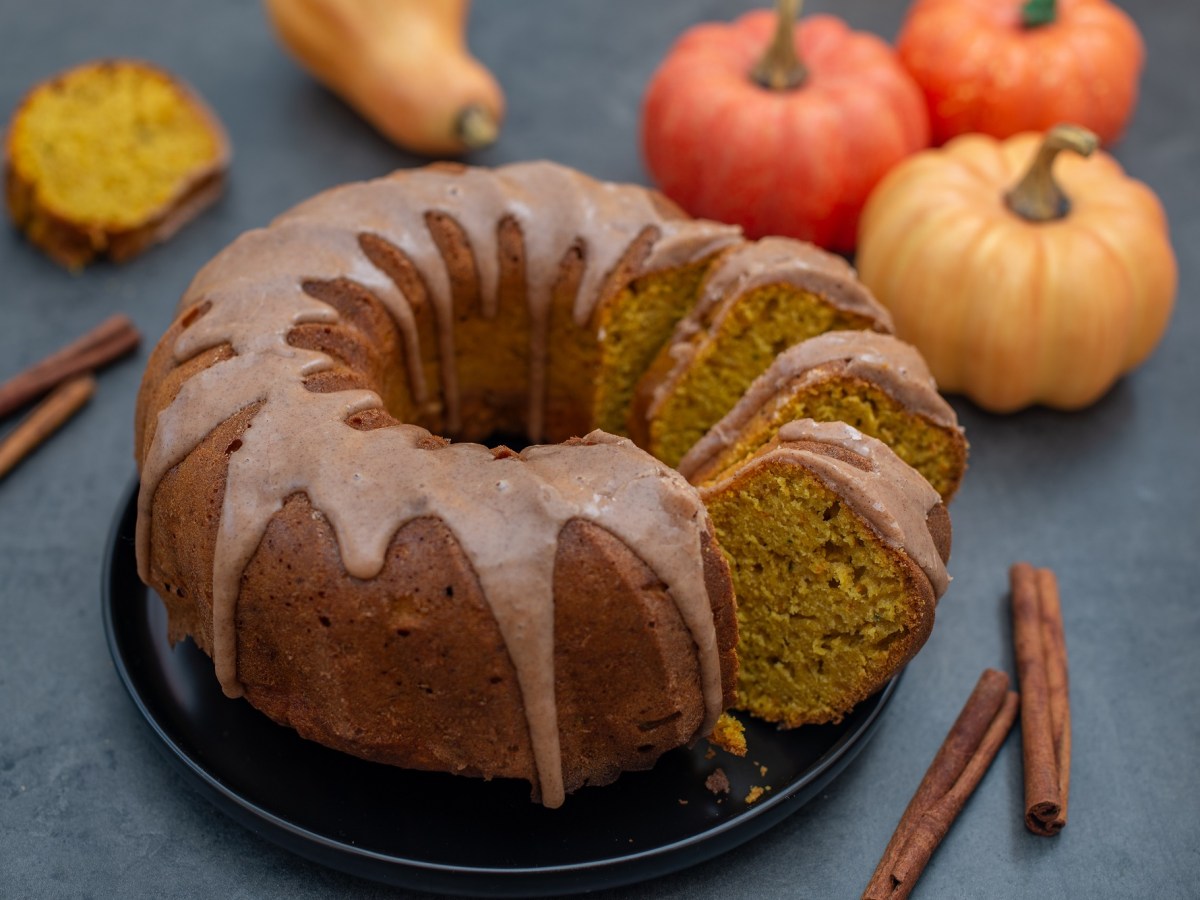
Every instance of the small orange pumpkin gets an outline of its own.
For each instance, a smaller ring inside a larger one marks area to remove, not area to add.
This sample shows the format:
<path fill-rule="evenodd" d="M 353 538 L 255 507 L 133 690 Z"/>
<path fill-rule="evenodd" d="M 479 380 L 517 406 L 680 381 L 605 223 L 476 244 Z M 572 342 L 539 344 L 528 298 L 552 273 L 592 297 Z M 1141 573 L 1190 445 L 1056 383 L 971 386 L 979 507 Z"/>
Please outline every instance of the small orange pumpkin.
<path fill-rule="evenodd" d="M 1097 136 L 1076 126 L 1058 126 L 1046 135 L 1022 134 L 1002 142 L 984 135 L 966 135 L 915 156 L 895 168 L 877 187 L 863 212 L 857 260 L 860 277 L 893 313 L 897 335 L 920 348 L 942 390 L 964 394 L 991 412 L 1011 412 L 1038 402 L 1059 409 L 1079 409 L 1099 399 L 1119 377 L 1147 358 L 1165 331 L 1176 291 L 1177 271 L 1163 208 L 1149 187 L 1127 177 L 1113 157 L 1095 150 Z"/>
<path fill-rule="evenodd" d="M 1043 131 L 1062 121 L 1075 122 L 1095 132 L 1106 145 L 1118 139 L 1135 105 L 1144 52 L 1142 38 L 1130 17 L 1107 0 L 917 0 L 909 11 L 896 43 L 900 60 L 925 92 L 935 145 L 956 135 L 975 131 L 1005 138 L 1024 131 Z"/>
<path fill-rule="evenodd" d="M 777 15 L 764 10 L 748 13 L 732 23 L 706 23 L 690 29 L 677 42 L 649 83 L 642 112 L 642 147 L 649 170 L 662 191 L 691 214 L 741 225 L 749 236 L 787 235 L 841 251 L 853 250 L 859 212 L 871 189 L 893 164 L 928 145 L 928 121 L 919 89 L 899 64 L 892 49 L 877 36 L 850 30 L 842 20 L 823 14 L 794 22 L 799 4 L 793 0 L 780 0 Z"/>

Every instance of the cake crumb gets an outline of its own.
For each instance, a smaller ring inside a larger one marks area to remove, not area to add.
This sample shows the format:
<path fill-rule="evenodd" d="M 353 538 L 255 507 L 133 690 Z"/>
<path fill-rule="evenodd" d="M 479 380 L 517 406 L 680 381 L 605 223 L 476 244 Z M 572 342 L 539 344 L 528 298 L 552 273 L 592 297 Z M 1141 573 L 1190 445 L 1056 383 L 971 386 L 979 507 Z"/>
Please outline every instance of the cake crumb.
<path fill-rule="evenodd" d="M 768 772 L 768 767 L 764 765 L 760 765 L 759 768 L 760 776 L 765 777 Z"/>
<path fill-rule="evenodd" d="M 704 758 L 706 760 L 710 760 L 714 758 L 716 754 L 715 747 L 714 749 L 711 745 L 706 752 Z"/>
<path fill-rule="evenodd" d="M 728 794 L 730 791 L 730 784 L 727 775 L 719 766 L 713 773 L 709 775 L 705 782 L 706 788 L 714 794 Z"/>
<path fill-rule="evenodd" d="M 739 757 L 744 757 L 747 752 L 747 745 L 745 737 L 744 726 L 740 721 L 727 713 L 720 716 L 708 740 L 716 746 Z"/>
<path fill-rule="evenodd" d="M 689 801 L 682 798 L 678 800 L 679 805 L 684 806 L 688 805 Z"/>
<path fill-rule="evenodd" d="M 745 798 L 746 804 L 751 804 L 757 801 L 764 794 L 764 788 L 759 786 L 752 786 Z"/>

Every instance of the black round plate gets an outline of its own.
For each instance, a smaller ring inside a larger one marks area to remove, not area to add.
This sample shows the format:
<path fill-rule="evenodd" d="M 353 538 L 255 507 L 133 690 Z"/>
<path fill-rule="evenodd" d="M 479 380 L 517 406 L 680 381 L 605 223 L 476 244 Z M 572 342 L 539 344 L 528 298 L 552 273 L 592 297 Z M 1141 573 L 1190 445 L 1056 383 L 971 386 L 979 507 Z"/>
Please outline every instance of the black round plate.
<path fill-rule="evenodd" d="M 399 886 L 480 896 L 525 896 L 572 893 L 632 883 L 698 864 L 751 839 L 799 808 L 836 777 L 865 744 L 895 688 L 896 680 L 851 712 L 840 724 L 781 731 L 752 719 L 746 721 L 750 753 L 744 760 L 719 751 L 710 759 L 707 742 L 665 754 L 651 772 L 625 773 L 614 785 L 577 791 L 558 811 L 531 804 L 527 783 L 502 780 L 488 782 L 436 773 L 417 772 L 366 762 L 305 740 L 219 689 L 210 660 L 189 640 L 169 648 L 163 604 L 138 580 L 135 557 L 136 488 L 118 513 L 106 558 L 103 593 L 105 627 L 114 663 L 134 703 L 159 738 L 166 754 L 215 805 L 251 830 L 300 855 L 356 875 Z M 720 766 L 733 789 L 720 797 L 705 788 L 705 778 Z M 756 803 L 745 799 L 754 785 L 765 789 Z"/>

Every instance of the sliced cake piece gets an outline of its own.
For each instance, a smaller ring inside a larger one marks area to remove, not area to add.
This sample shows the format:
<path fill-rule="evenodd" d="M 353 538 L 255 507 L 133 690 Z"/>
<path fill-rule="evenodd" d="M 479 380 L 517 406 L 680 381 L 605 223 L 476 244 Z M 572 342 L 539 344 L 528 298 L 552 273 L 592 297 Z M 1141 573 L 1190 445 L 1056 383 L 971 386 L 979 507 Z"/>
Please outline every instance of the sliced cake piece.
<path fill-rule="evenodd" d="M 597 312 L 598 365 L 588 366 L 579 365 L 577 360 L 565 360 L 558 368 L 564 382 L 573 377 L 592 381 L 594 397 L 590 420 L 603 430 L 624 435 L 630 408 L 638 380 L 652 363 L 660 349 L 669 339 L 676 325 L 691 307 L 701 279 L 714 259 L 712 254 L 689 264 L 644 275 L 630 282 Z M 565 342 L 552 345 L 559 348 Z"/>
<path fill-rule="evenodd" d="M 966 467 L 968 445 L 953 408 L 941 396 L 923 358 L 916 349 L 892 336 L 862 331 L 840 331 L 823 334 L 793 346 L 779 355 L 729 412 L 684 456 L 678 467 L 683 475 L 698 485 L 757 452 L 786 422 L 806 418 L 822 421 L 842 421 L 887 444 L 901 459 L 920 472 L 948 503 L 958 489 Z"/>
<path fill-rule="evenodd" d="M 117 59 L 84 63 L 35 86 L 13 114 L 4 147 L 6 201 L 13 221 L 35 245 L 66 267 L 77 270 L 100 256 L 123 262 L 171 235 L 220 196 L 230 153 L 226 132 L 208 106 L 182 81 L 158 67 L 137 60 Z"/>
<path fill-rule="evenodd" d="M 882 443 L 845 424 L 802 420 L 784 425 L 774 439 L 748 462 L 729 470 L 700 490 L 730 562 L 738 605 L 740 663 L 736 707 L 785 727 L 836 721 L 888 681 L 922 646 L 932 627 L 936 600 L 947 589 L 950 521 L 940 497 L 924 479 Z"/>
<path fill-rule="evenodd" d="M 888 312 L 874 299 L 845 261 L 808 243 L 782 238 L 767 238 L 756 242 L 739 244 L 721 256 L 704 277 L 693 311 L 683 319 L 640 381 L 630 415 L 630 434 L 639 444 L 670 465 L 676 465 L 688 449 L 728 411 L 778 354 L 800 341 L 833 330 L 862 329 L 891 333 L 892 325 Z"/>

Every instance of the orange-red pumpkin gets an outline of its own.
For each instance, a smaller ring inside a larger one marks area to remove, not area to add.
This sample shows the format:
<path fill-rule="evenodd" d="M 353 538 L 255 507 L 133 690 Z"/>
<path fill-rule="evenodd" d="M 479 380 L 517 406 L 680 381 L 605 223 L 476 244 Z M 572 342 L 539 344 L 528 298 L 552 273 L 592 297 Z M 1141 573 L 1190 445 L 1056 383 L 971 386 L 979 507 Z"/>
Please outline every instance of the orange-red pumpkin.
<path fill-rule="evenodd" d="M 1090 129 L 1107 145 L 1119 137 L 1135 106 L 1144 50 L 1141 37 L 1131 18 L 1107 0 L 917 0 L 910 9 L 896 44 L 900 59 L 925 92 L 935 145 L 961 133 L 979 132 L 1003 138 L 1025 131 L 1042 131 L 1067 120 Z"/>
<path fill-rule="evenodd" d="M 751 12 L 732 23 L 707 23 L 693 27 L 679 39 L 649 83 L 642 114 L 642 146 L 648 168 L 661 189 L 691 214 L 738 224 L 753 238 L 773 233 L 804 239 L 835 250 L 848 251 L 854 247 L 858 215 L 872 187 L 897 162 L 928 144 L 927 116 L 919 89 L 898 63 L 892 49 L 876 36 L 850 30 L 843 21 L 828 15 L 811 16 L 793 25 L 794 4 L 783 3 L 779 15 L 766 11 Z"/>

